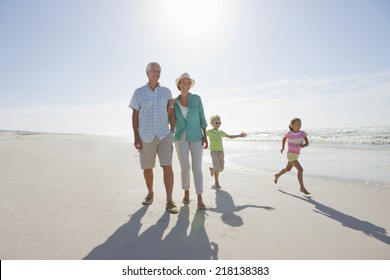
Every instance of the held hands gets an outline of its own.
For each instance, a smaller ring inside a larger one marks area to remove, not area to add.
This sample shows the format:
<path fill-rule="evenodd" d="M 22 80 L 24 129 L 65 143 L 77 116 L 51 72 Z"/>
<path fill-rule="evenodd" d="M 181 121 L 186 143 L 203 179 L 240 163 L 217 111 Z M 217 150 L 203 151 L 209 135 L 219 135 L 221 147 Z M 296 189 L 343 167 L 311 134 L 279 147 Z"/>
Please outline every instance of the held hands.
<path fill-rule="evenodd" d="M 168 102 L 168 107 L 170 108 L 174 108 L 175 103 L 175 99 L 170 99 Z"/>
<path fill-rule="evenodd" d="M 242 131 L 240 135 L 239 133 L 239 137 L 243 137 L 243 138 L 247 137 L 247 133 L 243 132 Z"/>
<path fill-rule="evenodd" d="M 203 136 L 202 141 L 203 148 L 206 149 L 208 148 L 208 143 L 207 136 Z"/>

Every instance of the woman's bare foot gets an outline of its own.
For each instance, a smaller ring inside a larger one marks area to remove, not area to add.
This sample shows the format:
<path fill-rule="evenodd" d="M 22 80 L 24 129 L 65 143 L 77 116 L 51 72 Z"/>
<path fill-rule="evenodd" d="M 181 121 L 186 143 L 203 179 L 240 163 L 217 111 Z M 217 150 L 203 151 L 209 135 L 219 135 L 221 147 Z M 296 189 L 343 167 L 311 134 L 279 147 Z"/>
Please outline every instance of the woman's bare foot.
<path fill-rule="evenodd" d="M 200 210 L 205 210 L 206 208 L 205 204 L 203 203 L 203 199 L 201 194 L 198 194 L 197 201 L 197 208 Z"/>
<path fill-rule="evenodd" d="M 214 171 L 212 167 L 209 168 L 211 177 L 213 177 L 214 173 Z"/>
<path fill-rule="evenodd" d="M 182 201 L 184 204 L 189 204 L 190 202 L 190 197 L 189 199 L 190 193 L 189 195 L 189 190 L 185 190 L 184 193 L 184 197 Z"/>
<path fill-rule="evenodd" d="M 205 210 L 206 208 L 205 204 L 203 203 L 198 203 L 197 208 L 199 210 Z"/>

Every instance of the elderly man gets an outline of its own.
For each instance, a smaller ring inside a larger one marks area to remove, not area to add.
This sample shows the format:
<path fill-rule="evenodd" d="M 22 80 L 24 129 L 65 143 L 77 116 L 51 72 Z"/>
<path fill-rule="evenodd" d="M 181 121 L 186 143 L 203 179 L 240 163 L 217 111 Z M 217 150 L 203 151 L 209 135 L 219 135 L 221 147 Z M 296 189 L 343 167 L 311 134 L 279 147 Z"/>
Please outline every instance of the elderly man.
<path fill-rule="evenodd" d="M 162 87 L 159 83 L 161 68 L 157 62 L 152 62 L 147 65 L 146 72 L 148 79 L 148 83 L 140 88 L 136 89 L 131 99 L 129 106 L 133 110 L 132 119 L 132 123 L 134 134 L 134 146 L 139 151 L 141 167 L 147 187 L 148 193 L 142 204 L 149 205 L 153 202 L 154 195 L 153 188 L 153 169 L 155 166 L 156 155 L 158 155 L 161 166 L 163 170 L 164 183 L 166 191 L 166 209 L 171 213 L 178 213 L 178 209 L 172 199 L 173 185 L 174 178 L 172 169 L 173 139 L 173 132 L 175 121 L 173 106 L 174 102 L 171 92 L 168 88 Z"/>

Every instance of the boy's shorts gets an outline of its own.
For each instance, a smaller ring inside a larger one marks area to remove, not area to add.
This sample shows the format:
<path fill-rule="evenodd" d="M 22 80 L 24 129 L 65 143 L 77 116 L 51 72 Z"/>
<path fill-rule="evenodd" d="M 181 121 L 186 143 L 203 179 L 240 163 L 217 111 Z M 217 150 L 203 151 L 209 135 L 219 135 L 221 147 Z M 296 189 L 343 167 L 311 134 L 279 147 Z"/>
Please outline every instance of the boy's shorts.
<path fill-rule="evenodd" d="M 287 157 L 288 161 L 294 161 L 298 160 L 299 156 L 299 154 L 287 153 Z"/>
<path fill-rule="evenodd" d="M 153 141 L 149 143 L 142 142 L 142 150 L 139 152 L 140 156 L 141 169 L 150 169 L 155 167 L 156 155 L 157 154 L 159 158 L 160 166 L 172 166 L 173 144 L 172 146 L 173 138 L 173 134 L 170 132 L 166 137 L 160 140 L 156 136 Z"/>
<path fill-rule="evenodd" d="M 222 151 L 211 151 L 210 153 L 211 155 L 213 167 L 214 172 L 222 172 L 224 169 L 224 152 Z"/>

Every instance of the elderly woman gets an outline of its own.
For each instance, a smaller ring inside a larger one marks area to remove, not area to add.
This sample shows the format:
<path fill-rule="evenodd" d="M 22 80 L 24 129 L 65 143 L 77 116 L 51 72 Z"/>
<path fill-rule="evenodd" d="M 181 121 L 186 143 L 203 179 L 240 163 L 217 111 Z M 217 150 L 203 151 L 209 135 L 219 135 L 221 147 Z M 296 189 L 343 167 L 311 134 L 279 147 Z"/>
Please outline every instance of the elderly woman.
<path fill-rule="evenodd" d="M 202 155 L 203 153 L 203 148 L 207 150 L 208 144 L 206 133 L 207 122 L 205 118 L 201 97 L 188 91 L 194 86 L 195 82 L 187 73 L 183 73 L 176 81 L 176 85 L 181 92 L 179 96 L 175 100 L 174 109 L 176 120 L 174 135 L 174 142 L 181 168 L 181 180 L 184 193 L 183 203 L 188 204 L 190 201 L 190 163 L 189 156 L 191 153 L 192 169 L 197 197 L 197 208 L 204 211 L 205 207 L 202 196 L 203 192 Z"/>

